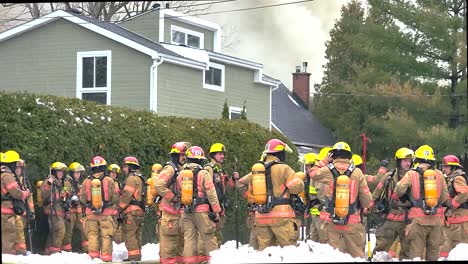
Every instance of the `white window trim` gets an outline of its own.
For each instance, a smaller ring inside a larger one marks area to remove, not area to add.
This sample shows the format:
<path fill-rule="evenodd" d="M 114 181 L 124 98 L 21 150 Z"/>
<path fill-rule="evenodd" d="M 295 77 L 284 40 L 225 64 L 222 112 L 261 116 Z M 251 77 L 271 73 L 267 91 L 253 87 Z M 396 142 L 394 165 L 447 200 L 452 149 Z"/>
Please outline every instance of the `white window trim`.
<path fill-rule="evenodd" d="M 207 69 L 209 69 L 209 67 L 216 68 L 221 70 L 221 86 L 214 85 L 208 84 L 205 83 L 205 70 L 201 73 L 203 73 L 203 88 L 209 89 L 217 91 L 224 92 L 225 90 L 225 67 L 224 65 L 215 63 L 209 62 L 207 66 L 208 66 Z"/>
<path fill-rule="evenodd" d="M 229 106 L 229 118 L 231 121 L 232 117 L 231 119 L 231 114 L 232 112 L 236 113 L 241 114 L 243 109 L 244 108 L 240 107 Z M 247 112 L 247 109 L 246 110 Z"/>
<path fill-rule="evenodd" d="M 104 50 L 102 51 L 95 51 L 77 52 L 77 71 L 76 78 L 77 76 L 76 83 L 76 97 L 82 100 L 82 93 L 92 93 L 107 92 L 107 105 L 111 105 L 111 80 L 112 50 Z M 82 59 L 86 57 L 101 57 L 103 56 L 107 57 L 107 87 L 91 88 L 82 88 Z"/>
<path fill-rule="evenodd" d="M 171 25 L 171 34 L 170 36 L 171 44 L 179 45 L 179 43 L 173 41 L 172 39 L 173 31 L 175 30 L 186 34 L 185 41 L 184 45 L 188 47 L 189 47 L 188 44 L 187 45 L 188 39 L 187 34 L 188 34 L 199 37 L 200 39 L 200 47 L 197 48 L 202 49 L 204 49 L 204 34 L 200 32 L 199 32 L 184 28 L 173 25 Z M 190 47 L 193 48 L 195 47 Z"/>

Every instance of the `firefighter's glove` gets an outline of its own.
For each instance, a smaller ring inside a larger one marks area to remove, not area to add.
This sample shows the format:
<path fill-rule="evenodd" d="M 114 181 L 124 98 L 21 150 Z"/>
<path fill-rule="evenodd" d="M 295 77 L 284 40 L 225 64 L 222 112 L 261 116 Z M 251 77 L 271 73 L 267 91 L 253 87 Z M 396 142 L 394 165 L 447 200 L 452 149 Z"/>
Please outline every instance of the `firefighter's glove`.
<path fill-rule="evenodd" d="M 28 219 L 32 221 L 35 220 L 35 214 L 33 212 L 29 212 L 28 215 Z"/>
<path fill-rule="evenodd" d="M 211 212 L 209 212 L 208 215 L 211 220 L 216 223 L 219 222 L 219 214 Z"/>
<path fill-rule="evenodd" d="M 119 214 L 116 220 L 117 220 L 118 223 L 122 224 L 123 222 L 123 217 Z"/>

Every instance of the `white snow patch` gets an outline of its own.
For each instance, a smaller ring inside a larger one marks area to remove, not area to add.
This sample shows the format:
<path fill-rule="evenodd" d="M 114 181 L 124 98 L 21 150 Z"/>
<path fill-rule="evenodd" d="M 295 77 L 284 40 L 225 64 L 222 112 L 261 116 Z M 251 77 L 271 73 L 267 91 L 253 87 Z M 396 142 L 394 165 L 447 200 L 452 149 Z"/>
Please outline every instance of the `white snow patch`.
<path fill-rule="evenodd" d="M 27 115 L 31 116 L 31 113 L 28 112 Z"/>
<path fill-rule="evenodd" d="M 40 102 L 40 98 L 36 98 L 35 101 L 36 99 L 36 104 L 39 105 L 46 105 L 44 103 Z"/>
<path fill-rule="evenodd" d="M 75 120 L 80 123 L 83 121 L 79 118 L 81 117 L 76 117 Z"/>
<path fill-rule="evenodd" d="M 105 120 L 105 117 L 103 116 L 101 116 L 101 120 Z"/>
<path fill-rule="evenodd" d="M 112 258 L 113 262 L 118 262 L 122 261 L 128 257 L 128 251 L 125 245 L 125 243 L 122 243 L 118 244 L 114 242 L 112 242 L 113 244 L 113 249 Z"/>
<path fill-rule="evenodd" d="M 459 243 L 455 248 L 450 251 L 448 258 L 448 260 L 468 260 L 468 244 L 464 243 Z"/>
<path fill-rule="evenodd" d="M 84 118 L 83 119 L 84 122 L 89 124 L 93 124 L 94 123 L 89 120 L 90 119 L 88 116 Z"/>
<path fill-rule="evenodd" d="M 148 260 L 155 260 L 159 261 L 159 253 L 160 249 L 159 244 L 149 243 L 145 245 L 144 245 L 141 250 L 142 258 L 141 260 L 143 261 Z"/>
<path fill-rule="evenodd" d="M 21 108 L 17 108 L 19 109 L 16 111 L 21 112 Z"/>

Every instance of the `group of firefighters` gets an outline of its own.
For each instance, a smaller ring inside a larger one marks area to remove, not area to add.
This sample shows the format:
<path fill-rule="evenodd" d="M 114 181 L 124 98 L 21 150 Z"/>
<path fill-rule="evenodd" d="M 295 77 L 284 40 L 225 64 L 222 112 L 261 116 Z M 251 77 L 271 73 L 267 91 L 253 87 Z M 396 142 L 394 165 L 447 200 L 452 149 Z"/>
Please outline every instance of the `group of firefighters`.
<path fill-rule="evenodd" d="M 119 176 L 121 169 L 117 164 L 108 164 L 102 156 L 96 156 L 91 160 L 89 177 L 83 165 L 73 161 L 68 167 L 63 162 L 54 162 L 50 167 L 50 176 L 36 184 L 38 190 L 36 203 L 47 217 L 50 229 L 46 243 L 46 254 L 72 250 L 71 241 L 75 229 L 81 233 L 83 251 L 93 258 L 100 258 L 106 262 L 112 261 L 112 242 L 124 242 L 128 252 L 128 260 L 141 260 L 142 230 L 145 212 L 153 210 L 158 219 L 155 232 L 160 241 L 160 263 L 191 263 L 208 262 L 210 252 L 220 247 L 222 240 L 221 232 L 226 221 L 226 209 L 230 206 L 225 192 L 234 187 L 248 200 L 247 225 L 250 231 L 249 245 L 260 251 L 270 246 L 296 245 L 306 218 L 310 221 L 308 237 L 315 242 L 326 243 L 354 257 L 364 257 L 369 224 L 364 219 L 373 211 L 384 217 L 384 223 L 377 228 L 374 252 L 385 251 L 400 259 L 420 258 L 430 260 L 448 256 L 448 252 L 459 243 L 468 243 L 468 196 L 467 177 L 457 157 L 449 154 L 442 159 L 441 171 L 435 168 L 436 159 L 432 148 L 425 144 L 414 151 L 404 147 L 395 151 L 395 169 L 388 170 L 389 162 L 384 160 L 376 175 L 365 175 L 360 168 L 362 161 L 361 156 L 353 154 L 347 142 L 338 142 L 332 147 L 323 148 L 318 154 L 308 153 L 302 159 L 306 172 L 296 172 L 286 164 L 286 152 L 291 152 L 289 146 L 279 139 L 272 139 L 267 142 L 260 158 L 252 167 L 251 172 L 241 178 L 236 171 L 229 177 L 223 168 L 226 151 L 224 144 L 216 143 L 211 146 L 208 159 L 201 147 L 185 142 L 178 142 L 172 145 L 169 154 L 170 159 L 165 165 L 153 164 L 151 177 L 145 179 L 141 173 L 141 165 L 136 157 L 123 158 L 122 168 L 125 178 L 123 182 Z M 1 182 L 2 253 L 26 254 L 24 226 L 35 218 L 31 184 L 24 173 L 25 163 L 17 152 L 10 150 L 0 154 Z"/>

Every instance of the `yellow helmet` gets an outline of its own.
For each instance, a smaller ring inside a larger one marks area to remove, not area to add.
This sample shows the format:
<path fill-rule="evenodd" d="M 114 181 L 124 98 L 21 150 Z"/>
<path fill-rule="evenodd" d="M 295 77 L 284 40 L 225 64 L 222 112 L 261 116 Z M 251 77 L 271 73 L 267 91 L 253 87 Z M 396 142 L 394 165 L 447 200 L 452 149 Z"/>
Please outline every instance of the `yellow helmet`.
<path fill-rule="evenodd" d="M 330 147 L 325 147 L 321 149 L 317 157 L 317 158 L 319 161 L 324 159 L 328 154 L 329 152 L 332 148 Z"/>
<path fill-rule="evenodd" d="M 107 168 L 107 169 L 109 172 L 112 171 L 119 173 L 121 172 L 121 169 L 119 165 L 115 164 L 110 164 Z"/>
<path fill-rule="evenodd" d="M 360 155 L 354 154 L 352 156 L 352 160 L 354 165 L 357 166 L 361 165 L 363 162 L 363 161 Z"/>
<path fill-rule="evenodd" d="M 13 150 L 9 150 L 2 154 L 0 158 L 0 163 L 10 163 L 17 162 L 21 160 L 20 156 L 17 152 Z"/>
<path fill-rule="evenodd" d="M 409 158 L 414 159 L 414 151 L 408 148 L 404 147 L 403 147 L 399 149 L 395 152 L 395 159 L 405 159 Z"/>
<path fill-rule="evenodd" d="M 76 162 L 74 162 L 70 164 L 68 168 L 69 168 L 70 171 L 76 172 L 80 172 L 85 171 L 84 165 L 83 167 L 80 163 Z"/>
<path fill-rule="evenodd" d="M 153 172 L 157 172 L 157 173 L 161 171 L 163 167 L 161 164 L 157 163 L 156 163 L 152 165 L 151 171 Z"/>
<path fill-rule="evenodd" d="M 54 162 L 51 166 L 51 170 L 55 170 L 68 171 L 68 167 L 64 163 L 60 162 Z"/>
<path fill-rule="evenodd" d="M 210 149 L 209 153 L 212 154 L 210 153 L 221 152 L 226 152 L 225 146 L 223 144 L 219 143 L 217 143 L 213 144 L 210 148 Z"/>
<path fill-rule="evenodd" d="M 303 156 L 303 163 L 306 165 L 314 165 L 317 160 L 318 162 L 317 158 L 317 154 L 313 153 L 308 153 Z"/>
<path fill-rule="evenodd" d="M 428 145 L 421 145 L 415 152 L 415 158 L 425 160 L 434 161 L 436 160 L 434 154 L 432 147 L 431 147 Z"/>
<path fill-rule="evenodd" d="M 331 150 L 343 150 L 347 151 L 351 153 L 351 150 L 350 145 L 343 141 L 339 141 L 341 142 L 338 142 L 333 146 Z"/>

